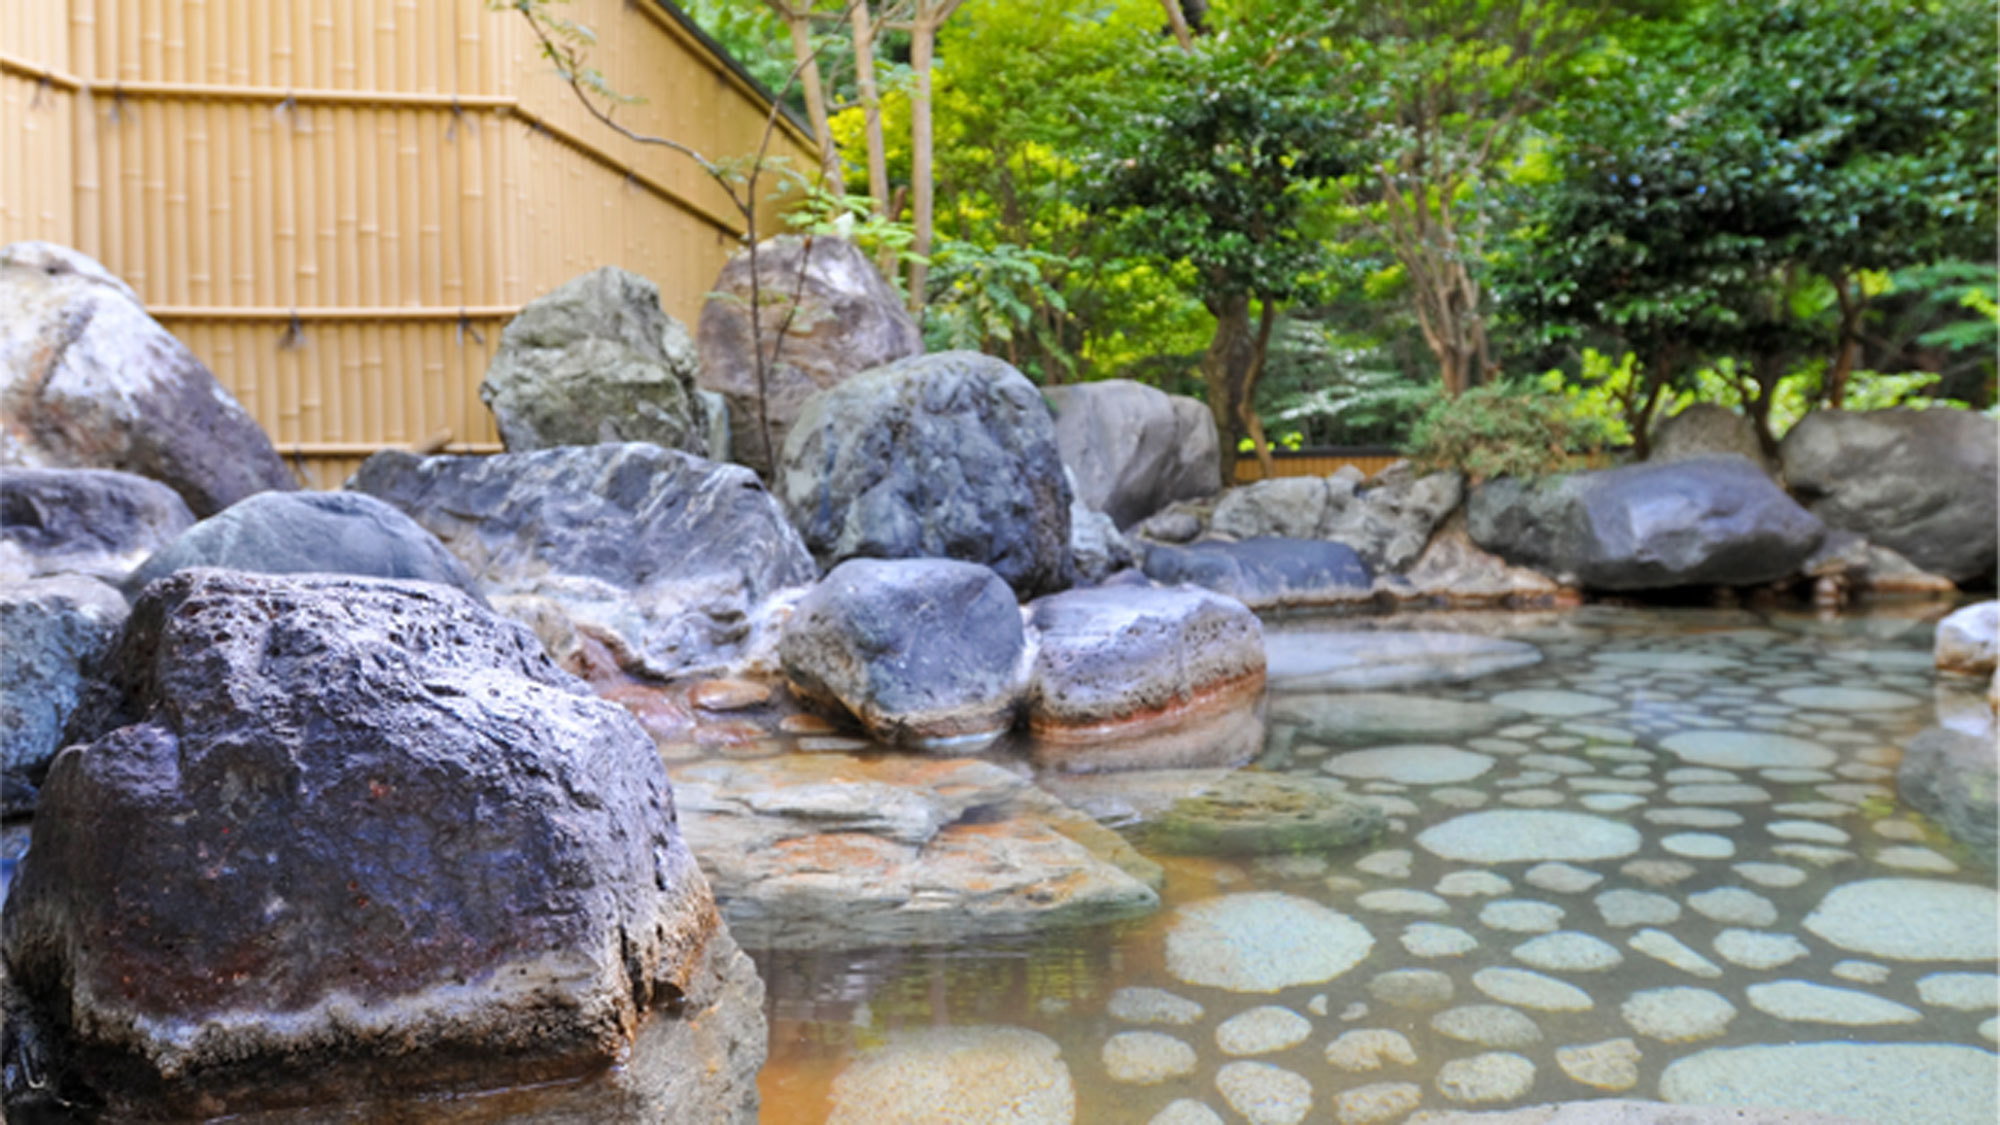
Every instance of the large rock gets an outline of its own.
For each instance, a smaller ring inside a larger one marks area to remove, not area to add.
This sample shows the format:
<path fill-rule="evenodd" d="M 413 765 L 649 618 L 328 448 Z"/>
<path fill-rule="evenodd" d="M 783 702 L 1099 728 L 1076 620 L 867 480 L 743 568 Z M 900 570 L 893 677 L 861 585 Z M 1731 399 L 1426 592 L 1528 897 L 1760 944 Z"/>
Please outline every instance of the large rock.
<path fill-rule="evenodd" d="M 1897 773 L 1897 788 L 1905 801 L 1937 822 L 1950 835 L 1983 857 L 1988 866 L 1995 864 L 2000 822 L 2000 761 L 1990 727 L 1979 735 L 1941 725 L 1921 732 L 1906 745 Z"/>
<path fill-rule="evenodd" d="M 714 760 L 676 767 L 673 773 L 682 829 L 713 886 L 734 934 L 752 947 L 826 949 L 943 944 L 1130 917 L 1157 908 L 1162 871 L 1104 828 L 997 764 L 969 759 L 815 754 L 736 761 Z"/>
<path fill-rule="evenodd" d="M 543 596 L 613 653 L 624 668 L 661 678 L 730 666 L 752 645 L 758 607 L 780 589 L 812 582 L 817 571 L 779 507 L 750 471 L 635 442 L 483 457 L 420 457 L 404 452 L 382 452 L 366 461 L 347 487 L 381 498 L 411 516 L 464 562 L 489 597 Z"/>
<path fill-rule="evenodd" d="M 1314 539 L 1257 538 L 1240 542 L 1202 541 L 1186 547 L 1148 546 L 1143 564 L 1146 576 L 1163 583 L 1201 586 L 1235 599 L 1256 610 L 1359 605 L 1374 601 L 1370 571 L 1353 550 L 1343 544 Z"/>
<path fill-rule="evenodd" d="M 1467 510 L 1470 535 L 1478 545 L 1508 560 L 1593 589 L 1642 590 L 1698 585 L 1758 585 L 1792 576 L 1820 543 L 1827 530 L 1749 462 L 1739 457 L 1712 457 L 1662 464 L 1644 464 L 1537 480 L 1501 478 L 1475 489 Z"/>
<path fill-rule="evenodd" d="M 662 311 L 658 288 L 649 280 L 611 265 L 574 278 L 530 303 L 506 326 L 478 393 L 492 411 L 502 440 L 509 452 L 529 452 L 550 447 L 615 442 L 643 442 L 700 455 L 709 453 L 705 405 L 693 394 L 697 363 L 694 344 L 685 328 Z"/>
<path fill-rule="evenodd" d="M 840 565 L 797 603 L 780 640 L 779 655 L 795 694 L 808 702 L 853 714 L 874 737 L 891 745 L 974 747 L 988 743 L 1013 726 L 1021 692 L 1021 665 L 1025 642 L 1021 614 L 1008 587 L 992 570 L 970 563 L 936 559 L 880 560 L 854 559 Z"/>
<path fill-rule="evenodd" d="M 1751 420 L 1741 412 L 1711 403 L 1693 403 L 1659 424 L 1653 436 L 1648 462 L 1665 463 L 1713 456 L 1736 455 L 1750 461 L 1769 475 L 1775 475 L 1775 468 L 1766 454 Z"/>
<path fill-rule="evenodd" d="M 771 447 L 781 451 L 806 399 L 858 373 L 924 352 L 921 333 L 893 290 L 861 251 L 841 238 L 819 235 L 809 238 L 781 236 L 759 244 L 756 276 L 761 293 L 759 346 L 766 356 L 777 353 L 760 390 L 751 337 L 752 275 L 748 253 L 739 253 L 725 266 L 703 308 L 698 327 L 701 386 L 722 393 L 728 399 L 733 458 L 764 473 L 772 467 L 761 428 L 767 413 Z"/>
<path fill-rule="evenodd" d="M 1402 604 L 1418 603 L 1460 608 L 1508 607 L 1517 608 L 1563 604 L 1575 600 L 1578 595 L 1542 573 L 1526 567 L 1513 566 L 1473 542 L 1466 528 L 1464 509 L 1452 513 L 1435 531 L 1419 558 L 1400 574 L 1378 575 L 1374 581 L 1377 593 Z"/>
<path fill-rule="evenodd" d="M 1072 591 L 1039 599 L 1030 606 L 1030 623 L 1038 642 L 1029 676 L 1025 708 L 1039 763 L 1077 770 L 1233 765 L 1249 760 L 1261 748 L 1263 729 L 1254 712 L 1266 682 L 1262 625 L 1242 603 L 1204 591 L 1120 586 Z"/>
<path fill-rule="evenodd" d="M 1459 506 L 1463 493 L 1463 477 L 1453 471 L 1419 475 L 1405 462 L 1397 462 L 1364 486 L 1362 474 L 1350 466 L 1325 478 L 1291 477 L 1258 482 L 1224 493 L 1214 510 L 1208 530 L 1239 539 L 1268 537 L 1329 540 L 1350 546 L 1373 571 L 1401 571 L 1416 560 L 1440 523 Z"/>
<path fill-rule="evenodd" d="M 647 1107 L 651 1117 L 752 1121 L 765 1031 L 759 1010 L 716 1010 L 717 990 L 755 1001 L 754 970 L 723 927 L 706 883 L 676 830 L 670 785 L 652 743 L 629 716 L 553 666 L 529 634 L 448 587 L 345 577 L 279 577 L 194 569 L 153 585 L 139 603 L 110 668 L 142 719 L 61 755 L 51 769 L 28 855 L 6 904 L 4 949 L 11 980 L 39 1022 L 27 1043 L 69 1063 L 63 1079 L 111 1101 L 114 1115 L 220 1115 L 350 1101 L 354 1090 L 427 1093 L 490 1085 L 496 1073 L 523 1087 L 603 1072 L 652 1021 L 682 1025 L 683 1105 Z"/>
<path fill-rule="evenodd" d="M 133 474 L 109 470 L 11 469 L 0 475 L 0 572 L 28 577 L 73 572 L 117 584 L 156 551 L 170 543 L 195 522 L 179 495 L 163 484 Z"/>
<path fill-rule="evenodd" d="M 1044 391 L 1055 413 L 1056 438 L 1063 462 L 1075 473 L 1077 494 L 1086 504 L 1109 515 L 1123 531 L 1175 501 L 1212 495 L 1222 488 L 1218 438 L 1212 414 L 1202 403 L 1123 378 L 1051 387 Z"/>
<path fill-rule="evenodd" d="M 123 628 L 127 615 L 126 603 L 116 590 L 93 578 L 60 575 L 0 586 L 0 766 L 9 775 L 35 781 L 64 742 L 65 729 Z"/>
<path fill-rule="evenodd" d="M 1921 569 L 1959 581 L 1993 577 L 2000 540 L 1994 513 L 2000 505 L 2000 485 L 1996 485 L 1996 423 L 1975 411 L 1905 409 L 1870 412 L 1816 411 L 1797 422 L 1781 443 L 1784 480 L 1806 506 L 1829 526 L 1853 531 L 1900 554 Z"/>
<path fill-rule="evenodd" d="M 1987 601 L 1960 608 L 1939 623 L 1934 642 L 1934 660 L 1939 671 L 1968 676 L 1991 676 L 1996 670 L 1996 657 L 2000 657 L 2000 602 Z"/>
<path fill-rule="evenodd" d="M 865 372 L 807 400 L 784 447 L 778 494 L 816 559 L 826 568 L 850 558 L 952 558 L 990 566 L 1024 598 L 1061 590 L 1071 584 L 1070 489 L 1055 444 L 1053 422 L 1037 388 L 1005 362 L 972 352 L 951 352 L 907 360 Z"/>
<path fill-rule="evenodd" d="M 133 291 L 94 260 L 67 248 L 44 242 L 20 242 L 0 249 L 0 464 L 26 467 L 119 469 L 162 481 L 177 492 L 196 516 L 208 516 L 255 492 L 297 489 L 299 485 L 260 427 L 189 350 L 147 315 Z"/>
<path fill-rule="evenodd" d="M 200 522 L 146 561 L 128 579 L 126 591 L 135 596 L 145 585 L 174 572 L 194 567 L 216 567 L 270 574 L 331 573 L 434 582 L 453 586 L 481 599 L 470 572 L 435 537 L 396 508 L 365 493 L 260 493 Z"/>

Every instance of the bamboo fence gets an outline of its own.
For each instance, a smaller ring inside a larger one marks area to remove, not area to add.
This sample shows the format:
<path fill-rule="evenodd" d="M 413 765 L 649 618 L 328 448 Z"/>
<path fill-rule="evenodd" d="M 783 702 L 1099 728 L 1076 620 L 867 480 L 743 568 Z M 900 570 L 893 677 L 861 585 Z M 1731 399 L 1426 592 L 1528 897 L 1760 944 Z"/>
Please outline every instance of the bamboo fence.
<path fill-rule="evenodd" d="M 730 197 L 682 155 L 629 143 L 584 111 L 515 15 L 488 11 L 484 0 L 0 0 L 0 242 L 39 238 L 76 246 L 128 281 L 155 316 L 209 365 L 313 487 L 334 488 L 373 450 L 448 438 L 452 451 L 497 451 L 497 431 L 476 392 L 505 323 L 525 302 L 588 269 L 617 264 L 658 282 L 666 312 L 690 324 L 743 227 Z M 749 157 L 764 137 L 770 104 L 764 93 L 671 6 L 658 0 L 575 0 L 564 14 L 598 31 L 592 62 L 639 102 L 616 110 L 631 128 L 674 138 L 714 158 Z M 771 149 L 802 170 L 816 166 L 815 148 L 796 124 L 781 116 Z M 759 231 L 776 230 L 775 204 L 763 202 Z"/>

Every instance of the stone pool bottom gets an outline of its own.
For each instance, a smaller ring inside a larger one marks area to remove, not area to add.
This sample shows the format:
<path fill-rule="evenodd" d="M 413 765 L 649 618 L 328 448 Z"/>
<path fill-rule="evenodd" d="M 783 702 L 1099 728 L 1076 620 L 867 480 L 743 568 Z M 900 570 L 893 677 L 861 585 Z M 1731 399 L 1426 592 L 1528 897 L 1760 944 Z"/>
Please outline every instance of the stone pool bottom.
<path fill-rule="evenodd" d="M 1893 775 L 1904 741 L 1930 724 L 1991 722 L 1980 694 L 1939 682 L 1931 667 L 1929 621 L 1890 615 L 1839 618 L 1595 607 L 1566 614 L 1273 623 L 1287 660 L 1313 653 L 1315 630 L 1463 630 L 1533 645 L 1540 662 L 1417 663 L 1369 681 L 1366 693 L 1274 690 L 1267 752 L 1252 768 L 1339 779 L 1386 810 L 1390 831 L 1353 852 L 1237 858 L 1155 856 L 1169 871 L 1162 911 L 1133 924 L 947 949 L 759 954 L 773 1027 L 762 1084 L 764 1121 L 884 1124 L 950 1121 L 1390 1125 L 1436 1113 L 1610 1097 L 1807 1109 L 1891 1125 L 1988 1125 L 1996 1119 L 1996 900 L 1993 874 L 1897 799 Z M 1413 682 L 1455 672 L 1468 682 Z"/>

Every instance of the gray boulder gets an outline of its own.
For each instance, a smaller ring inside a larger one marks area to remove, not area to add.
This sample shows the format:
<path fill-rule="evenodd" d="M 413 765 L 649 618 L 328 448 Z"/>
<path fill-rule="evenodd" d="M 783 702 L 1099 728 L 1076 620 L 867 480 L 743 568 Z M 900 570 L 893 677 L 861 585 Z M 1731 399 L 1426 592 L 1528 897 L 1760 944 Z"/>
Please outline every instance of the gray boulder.
<path fill-rule="evenodd" d="M 1132 544 L 1123 536 L 1109 515 L 1089 508 L 1079 497 L 1071 505 L 1070 551 L 1078 582 L 1099 583 L 1119 572 L 1136 566 L 1141 561 Z"/>
<path fill-rule="evenodd" d="M 1700 585 L 1748 586 L 1776 581 L 1793 575 L 1824 539 L 1826 529 L 1748 461 L 1734 456 L 1635 466 L 1528 481 L 1504 477 L 1477 488 L 1467 507 L 1469 533 L 1478 545 L 1508 560 L 1593 589 L 1641 590 Z"/>
<path fill-rule="evenodd" d="M 1896 409 L 1869 412 L 1815 411 L 1790 429 L 1780 447 L 1785 481 L 1802 503 L 1829 526 L 1859 533 L 1873 543 L 1890 548 L 1921 569 L 1958 581 L 1993 577 L 2000 549 L 1995 513 L 2000 506 L 2000 485 L 1996 485 L 1996 423 L 1979 413 L 1955 410 Z"/>
<path fill-rule="evenodd" d="M 190 567 L 215 567 L 270 574 L 329 573 L 435 582 L 456 587 L 483 601 L 469 571 L 435 537 L 396 508 L 362 493 L 261 493 L 195 525 L 136 569 L 125 583 L 127 594 L 134 596 L 149 583 Z"/>
<path fill-rule="evenodd" d="M 1649 463 L 1663 463 L 1723 455 L 1741 456 L 1774 477 L 1777 470 L 1765 453 L 1752 421 L 1741 412 L 1711 403 L 1693 403 L 1659 424 L 1654 434 L 1648 459 Z"/>
<path fill-rule="evenodd" d="M 1463 477 L 1453 471 L 1419 475 L 1405 462 L 1399 462 L 1368 482 L 1351 466 L 1324 478 L 1294 477 L 1257 482 L 1225 493 L 1215 508 L 1208 530 L 1240 539 L 1268 537 L 1329 540 L 1350 546 L 1374 572 L 1399 572 L 1417 560 L 1438 525 L 1458 506 L 1463 494 Z"/>
<path fill-rule="evenodd" d="M 1156 910 L 1163 873 L 1112 832 L 1046 794 L 1018 774 L 990 761 L 900 755 L 815 754 L 691 763 L 672 770 L 682 830 L 711 883 L 734 935 L 756 948 L 851 949 L 946 944 L 1126 918 Z"/>
<path fill-rule="evenodd" d="M 841 564 L 797 603 L 779 641 L 779 656 L 795 695 L 824 708 L 850 712 L 880 742 L 923 748 L 984 746 L 1013 726 L 1021 690 L 1021 665 L 1025 642 L 1021 614 L 1010 589 L 992 570 L 974 564 L 940 559 L 879 560 L 857 559 Z"/>
<path fill-rule="evenodd" d="M 708 437 L 704 406 L 693 391 L 697 363 L 694 344 L 685 328 L 662 311 L 658 288 L 652 281 L 610 265 L 574 278 L 530 303 L 506 326 L 478 393 L 492 411 L 502 440 L 510 453 L 604 442 L 644 442 L 700 455 L 707 454 Z"/>
<path fill-rule="evenodd" d="M 1031 603 L 1029 621 L 1037 642 L 1026 693 L 1026 711 L 1038 763 L 1073 770 L 1235 765 L 1253 758 L 1262 743 L 1262 726 L 1254 714 L 1266 682 L 1262 625 L 1242 603 L 1203 590 L 1138 587 L 1103 587 L 1052 595 Z"/>
<path fill-rule="evenodd" d="M 1419 558 L 1400 574 L 1376 576 L 1376 592 L 1400 604 L 1416 603 L 1464 608 L 1545 606 L 1564 603 L 1576 595 L 1547 576 L 1529 568 L 1515 566 L 1474 544 L 1468 533 L 1463 509 L 1452 513 L 1434 533 Z"/>
<path fill-rule="evenodd" d="M 1940 671 L 1961 675 L 1981 677 L 1991 676 L 1996 671 L 1996 658 L 2000 656 L 2000 602 L 1987 601 L 1961 608 L 1947 616 L 1938 624 L 1934 642 L 1935 664 Z"/>
<path fill-rule="evenodd" d="M 1002 360 L 970 352 L 951 352 L 911 359 L 865 372 L 807 400 L 785 444 L 777 493 L 813 555 L 826 568 L 855 557 L 958 559 L 991 567 L 1024 598 L 1057 591 L 1072 583 L 1070 489 L 1058 454 L 1050 414 L 1033 384 Z"/>
<path fill-rule="evenodd" d="M 392 450 L 365 461 L 347 487 L 382 499 L 409 515 L 460 559 L 489 598 L 541 595 L 612 652 L 622 667 L 657 679 L 727 668 L 753 647 L 761 607 L 779 590 L 812 582 L 817 572 L 776 502 L 750 471 L 635 442 L 484 457 L 422 457 Z"/>
<path fill-rule="evenodd" d="M 189 350 L 146 314 L 133 291 L 94 260 L 71 249 L 44 242 L 18 242 L 0 249 L 0 464 L 23 467 L 120 469 L 163 482 L 179 494 L 196 517 L 208 516 L 255 492 L 297 489 L 298 483 L 260 427 Z"/>
<path fill-rule="evenodd" d="M 178 494 L 163 484 L 133 474 L 109 470 L 73 469 L 10 469 L 0 476 L 0 572 L 29 576 L 74 572 L 115 584 L 190 527 L 195 520 Z"/>
<path fill-rule="evenodd" d="M 1173 396 L 1132 380 L 1114 379 L 1046 388 L 1045 394 L 1055 414 L 1056 438 L 1062 459 L 1075 475 L 1076 492 L 1087 505 L 1112 517 L 1121 532 L 1175 501 L 1212 495 L 1222 488 L 1218 438 L 1212 414 L 1203 404 L 1183 396 Z"/>
<path fill-rule="evenodd" d="M 5 963 L 36 1024 L 17 1041 L 87 1062 L 69 1075 L 95 1088 L 59 1094 L 106 1100 L 109 1118 L 230 1115 L 347 1104 L 357 1090 L 435 1097 L 490 1085 L 495 1072 L 524 1087 L 590 1077 L 620 1062 L 648 1024 L 672 1024 L 681 1104 L 643 1106 L 649 1119 L 753 1121 L 765 1033 L 754 969 L 720 922 L 708 887 L 677 831 L 670 784 L 653 744 L 631 717 L 549 663 L 530 634 L 446 586 L 333 576 L 280 577 L 195 569 L 153 585 L 139 603 L 109 670 L 144 718 L 57 757 L 4 916 Z M 9 1065 L 10 1083 L 34 1069 Z"/>
<path fill-rule="evenodd" d="M 36 780 L 64 742 L 66 725 L 75 714 L 126 622 L 127 606 L 116 590 L 93 578 L 61 575 L 0 586 L 0 712 L 0 766 L 8 774 Z"/>
<path fill-rule="evenodd" d="M 1313 539 L 1256 538 L 1240 542 L 1202 541 L 1184 548 L 1153 544 L 1145 550 L 1144 573 L 1159 583 L 1197 585 L 1233 598 L 1256 610 L 1353 605 L 1372 602 L 1371 573 L 1353 549 L 1339 543 Z"/>
<path fill-rule="evenodd" d="M 698 326 L 700 386 L 723 394 L 728 400 L 733 458 L 767 475 L 773 463 L 765 448 L 762 425 L 767 413 L 771 447 L 780 451 L 807 398 L 858 373 L 923 353 L 922 334 L 898 297 L 865 255 L 850 243 L 837 237 L 786 235 L 763 242 L 758 247 L 757 277 L 761 294 L 759 344 L 766 357 L 777 351 L 760 394 L 751 334 L 751 271 L 748 253 L 739 253 L 726 264 L 703 308 Z"/>
<path fill-rule="evenodd" d="M 1897 773 L 1897 788 L 1903 799 L 1939 824 L 1951 836 L 1981 856 L 1989 867 L 1996 862 L 1996 831 L 2000 831 L 2000 799 L 1996 799 L 1996 788 L 2000 788 L 2000 760 L 1990 728 L 1978 735 L 1950 727 L 1938 726 L 1923 730 L 1906 745 Z"/>

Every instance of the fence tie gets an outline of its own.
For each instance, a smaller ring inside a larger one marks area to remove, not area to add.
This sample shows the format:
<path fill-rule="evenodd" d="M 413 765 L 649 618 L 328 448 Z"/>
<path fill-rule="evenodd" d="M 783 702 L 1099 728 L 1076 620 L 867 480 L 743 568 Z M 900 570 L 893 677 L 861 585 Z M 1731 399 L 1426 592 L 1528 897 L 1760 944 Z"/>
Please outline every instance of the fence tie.
<path fill-rule="evenodd" d="M 467 120 L 462 106 L 457 95 L 454 95 L 450 105 L 452 120 L 446 129 L 445 138 L 448 142 L 456 142 L 460 124 Z"/>
<path fill-rule="evenodd" d="M 465 308 L 461 305 L 457 325 L 457 342 L 462 348 L 466 337 L 469 334 L 477 344 L 482 346 L 486 343 L 483 334 L 474 326 Z"/>
<path fill-rule="evenodd" d="M 278 342 L 278 347 L 281 351 L 302 348 L 306 342 L 305 326 L 303 320 L 295 308 L 291 310 L 288 323 Z"/>

